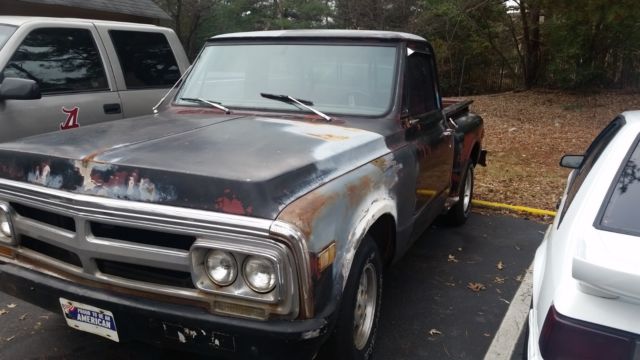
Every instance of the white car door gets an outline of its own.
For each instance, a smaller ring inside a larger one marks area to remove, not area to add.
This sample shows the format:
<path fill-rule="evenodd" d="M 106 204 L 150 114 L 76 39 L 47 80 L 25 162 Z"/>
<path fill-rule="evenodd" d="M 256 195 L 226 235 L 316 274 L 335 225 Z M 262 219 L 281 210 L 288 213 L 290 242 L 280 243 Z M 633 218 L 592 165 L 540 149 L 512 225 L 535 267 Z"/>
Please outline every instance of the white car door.
<path fill-rule="evenodd" d="M 38 83 L 43 97 L 37 100 L 0 100 L 0 142 L 51 131 L 72 129 L 77 127 L 99 122 L 123 118 L 121 101 L 117 92 L 104 47 L 94 26 L 90 23 L 65 24 L 58 22 L 45 23 L 40 22 L 21 26 L 4 47 L 13 46 L 14 52 L 1 66 L 0 81 L 10 77 L 32 79 Z"/>

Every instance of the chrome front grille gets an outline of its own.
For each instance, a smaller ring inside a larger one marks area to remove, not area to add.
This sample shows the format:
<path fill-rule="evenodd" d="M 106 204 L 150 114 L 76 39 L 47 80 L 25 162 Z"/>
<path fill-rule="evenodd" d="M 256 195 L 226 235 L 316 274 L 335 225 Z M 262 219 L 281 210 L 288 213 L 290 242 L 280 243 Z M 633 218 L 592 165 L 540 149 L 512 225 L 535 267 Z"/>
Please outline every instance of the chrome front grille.
<path fill-rule="evenodd" d="M 284 222 L 161 205 L 77 194 L 9 180 L 0 179 L 0 200 L 11 204 L 14 233 L 18 241 L 15 251 L 19 256 L 15 263 L 20 264 L 22 258 L 46 265 L 49 270 L 41 269 L 46 273 L 64 278 L 66 274 L 105 284 L 165 296 L 207 303 L 211 309 L 225 308 L 225 302 L 250 307 L 257 304 L 232 294 L 214 294 L 195 289 L 187 275 L 191 276 L 191 258 L 189 250 L 193 244 L 213 241 L 275 243 L 286 246 L 282 266 L 291 282 L 284 294 L 287 300 L 279 305 L 263 303 L 263 308 L 284 316 L 310 318 L 314 314 L 310 258 L 305 239 L 296 228 Z"/>

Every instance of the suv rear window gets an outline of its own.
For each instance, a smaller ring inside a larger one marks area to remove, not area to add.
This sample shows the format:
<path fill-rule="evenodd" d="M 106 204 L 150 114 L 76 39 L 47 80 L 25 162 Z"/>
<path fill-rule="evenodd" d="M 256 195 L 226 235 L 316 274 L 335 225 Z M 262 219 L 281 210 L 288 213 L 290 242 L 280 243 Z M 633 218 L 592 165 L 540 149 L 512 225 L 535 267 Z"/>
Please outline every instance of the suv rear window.
<path fill-rule="evenodd" d="M 157 88 L 170 87 L 180 78 L 180 71 L 171 48 L 165 35 L 161 33 L 117 30 L 110 30 L 109 33 L 116 50 L 124 76 L 127 89 Z"/>
<path fill-rule="evenodd" d="M 619 173 L 611 187 L 608 197 L 603 205 L 604 209 L 600 223 L 600 227 L 604 229 L 616 232 L 640 235 L 640 221 L 638 221 L 638 207 L 640 203 L 640 151 L 640 138 L 636 142 L 630 154 L 619 170 Z"/>

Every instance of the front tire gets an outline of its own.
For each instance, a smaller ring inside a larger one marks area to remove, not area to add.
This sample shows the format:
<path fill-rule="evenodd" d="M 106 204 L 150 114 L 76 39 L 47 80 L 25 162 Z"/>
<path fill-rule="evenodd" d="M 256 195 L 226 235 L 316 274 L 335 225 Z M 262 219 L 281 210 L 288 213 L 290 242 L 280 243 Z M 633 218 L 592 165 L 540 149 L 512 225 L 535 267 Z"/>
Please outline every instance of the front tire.
<path fill-rule="evenodd" d="M 449 225 L 456 226 L 463 225 L 468 219 L 471 213 L 474 184 L 474 167 L 473 163 L 469 163 L 466 167 L 462 181 L 462 185 L 458 193 L 459 201 L 452 207 L 448 211 L 445 216 L 446 221 Z"/>
<path fill-rule="evenodd" d="M 376 244 L 370 236 L 365 237 L 356 253 L 343 295 L 334 332 L 326 346 L 329 353 L 328 359 L 366 360 L 372 358 L 379 319 L 382 294 L 382 276 L 383 268 L 381 258 Z"/>

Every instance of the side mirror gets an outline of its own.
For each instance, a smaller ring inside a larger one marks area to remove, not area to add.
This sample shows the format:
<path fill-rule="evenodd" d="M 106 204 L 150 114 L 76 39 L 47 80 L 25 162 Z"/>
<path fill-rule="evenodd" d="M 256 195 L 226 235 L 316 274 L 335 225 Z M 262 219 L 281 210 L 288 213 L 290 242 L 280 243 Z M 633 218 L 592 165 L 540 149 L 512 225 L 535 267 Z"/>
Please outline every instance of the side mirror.
<path fill-rule="evenodd" d="M 39 86 L 34 80 L 8 77 L 0 84 L 0 100 L 27 100 L 40 99 L 41 97 Z"/>
<path fill-rule="evenodd" d="M 566 155 L 561 158 L 560 165 L 562 167 L 573 169 L 579 169 L 582 164 L 584 160 L 584 155 Z"/>

